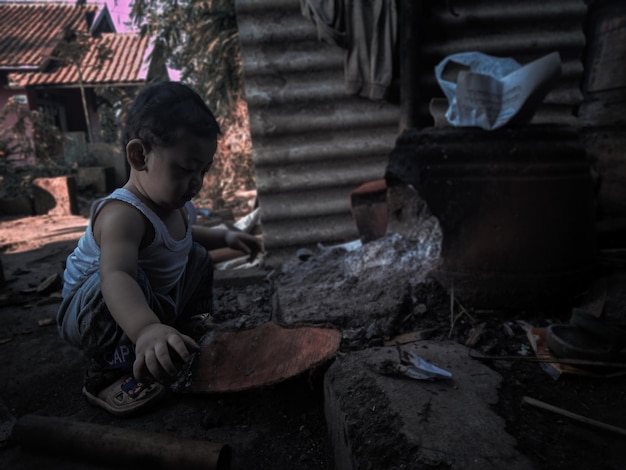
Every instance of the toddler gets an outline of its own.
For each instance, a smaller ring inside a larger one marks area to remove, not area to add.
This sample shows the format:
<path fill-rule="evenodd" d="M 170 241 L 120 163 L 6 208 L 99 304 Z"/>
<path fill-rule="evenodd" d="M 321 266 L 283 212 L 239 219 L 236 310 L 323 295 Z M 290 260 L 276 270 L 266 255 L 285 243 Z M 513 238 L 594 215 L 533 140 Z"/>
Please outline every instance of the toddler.
<path fill-rule="evenodd" d="M 56 321 L 62 338 L 85 351 L 88 362 L 83 392 L 88 401 L 118 416 L 127 416 L 154 404 L 168 390 L 167 386 L 198 346 L 194 339 L 180 331 L 192 317 L 210 312 L 212 301 L 213 265 L 208 250 L 228 247 L 255 256 L 261 249 L 260 241 L 254 236 L 240 232 L 194 225 L 194 209 L 190 201 L 202 187 L 203 177 L 212 164 L 220 131 L 213 114 L 195 91 L 179 82 L 160 82 L 145 87 L 137 96 L 128 113 L 123 139 L 130 175 L 125 185 L 93 204 L 88 228 L 67 260 L 64 276 L 63 298 Z"/>

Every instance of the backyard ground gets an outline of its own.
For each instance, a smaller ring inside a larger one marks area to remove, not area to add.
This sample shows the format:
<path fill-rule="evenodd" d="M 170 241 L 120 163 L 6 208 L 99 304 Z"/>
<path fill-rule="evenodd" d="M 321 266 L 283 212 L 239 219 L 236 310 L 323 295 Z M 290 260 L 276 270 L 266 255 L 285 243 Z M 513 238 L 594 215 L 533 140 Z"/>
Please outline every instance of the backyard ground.
<path fill-rule="evenodd" d="M 212 394 L 180 394 L 169 397 L 157 410 L 131 419 L 117 419 L 87 404 L 81 395 L 83 360 L 81 353 L 59 339 L 53 319 L 59 302 L 59 284 L 55 276 L 62 274 L 64 261 L 88 222 L 83 216 L 58 217 L 36 216 L 0 219 L 0 253 L 6 285 L 0 293 L 0 469 L 98 469 L 119 468 L 129 462 L 103 463 L 100 459 L 80 458 L 80 450 L 93 455 L 99 443 L 77 443 L 75 448 L 59 455 L 46 448 L 45 440 L 23 443 L 10 438 L 11 423 L 26 415 L 64 418 L 77 423 L 92 423 L 223 444 L 231 452 L 233 469 L 333 469 L 335 461 L 324 418 L 323 379 L 326 363 L 280 383 L 243 392 Z M 562 374 L 557 380 L 535 361 L 524 325 L 546 326 L 550 322 L 568 321 L 570 311 L 552 311 L 503 315 L 479 315 L 472 312 L 451 317 L 449 296 L 435 281 L 425 281 L 413 295 L 421 297 L 403 323 L 395 326 L 397 335 L 428 331 L 430 340 L 452 340 L 472 345 L 477 353 L 493 356 L 514 356 L 518 359 L 486 360 L 503 378 L 497 412 L 506 419 L 507 432 L 516 437 L 519 449 L 531 459 L 536 469 L 623 469 L 626 458 L 626 377 L 618 370 L 586 369 L 593 374 L 602 373 L 605 377 Z M 276 273 L 263 270 L 229 285 L 219 282 L 216 286 L 216 311 L 213 320 L 216 324 L 234 322 L 242 326 L 254 326 L 272 319 Z M 599 298 L 611 320 L 623 323 L 625 280 L 619 268 L 604 269 L 599 276 L 606 282 Z M 340 354 L 349 354 L 352 350 L 380 347 L 390 339 L 373 334 L 342 343 Z M 523 397 L 532 397 L 597 421 L 582 423 L 570 417 L 528 405 L 522 406 Z M 371 468 L 451 468 L 444 463 L 422 462 L 409 467 L 380 462 L 379 455 L 371 455 Z M 366 389 L 354 391 L 353 400 L 364 405 L 372 400 Z M 332 276 L 333 262 L 317 267 L 320 279 Z"/>

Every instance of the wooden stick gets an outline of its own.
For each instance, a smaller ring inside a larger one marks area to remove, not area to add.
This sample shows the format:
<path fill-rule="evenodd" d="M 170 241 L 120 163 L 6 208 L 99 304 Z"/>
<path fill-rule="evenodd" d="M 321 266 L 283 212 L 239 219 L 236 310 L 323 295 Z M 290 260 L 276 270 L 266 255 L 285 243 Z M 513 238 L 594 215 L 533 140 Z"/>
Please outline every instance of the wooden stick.
<path fill-rule="evenodd" d="M 476 354 L 472 354 L 470 350 L 469 357 L 474 359 L 496 361 L 496 360 L 509 361 L 536 362 L 543 362 L 582 366 L 602 367 L 611 368 L 626 368 L 626 363 L 621 363 L 591 360 L 562 358 L 538 356 L 493 356 Z"/>
<path fill-rule="evenodd" d="M 626 437 L 626 429 L 618 427 L 586 417 L 538 400 L 527 396 L 524 396 L 522 400 L 522 404 L 528 404 L 561 415 L 598 428 L 616 433 Z"/>
<path fill-rule="evenodd" d="M 31 415 L 24 415 L 18 419 L 13 428 L 13 437 L 21 446 L 38 451 L 45 451 L 63 456 L 80 457 L 94 461 L 111 463 L 120 467 L 143 467 L 147 465 L 154 469 L 168 469 L 173 468 L 218 470 L 230 468 L 230 448 L 226 445 L 207 441 L 178 438 L 167 434 L 147 432 L 108 425 L 72 421 L 68 419 Z"/>

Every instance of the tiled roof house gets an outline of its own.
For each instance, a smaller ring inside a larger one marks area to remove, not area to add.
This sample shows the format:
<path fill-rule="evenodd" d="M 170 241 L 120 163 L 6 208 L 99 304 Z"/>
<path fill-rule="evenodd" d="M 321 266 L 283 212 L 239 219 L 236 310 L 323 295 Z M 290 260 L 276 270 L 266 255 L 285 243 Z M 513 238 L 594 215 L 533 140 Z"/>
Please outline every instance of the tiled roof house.
<path fill-rule="evenodd" d="M 78 7 L 74 3 L 30 2 L 4 2 L 0 3 L 0 109 L 13 96 L 33 109 L 44 110 L 64 133 L 87 132 L 87 123 L 84 115 L 79 84 L 79 74 L 76 67 L 58 59 L 58 46 L 69 31 L 89 34 L 90 49 L 84 56 L 80 67 L 83 86 L 85 90 L 94 141 L 98 141 L 98 118 L 96 113 L 97 99 L 94 89 L 101 86 L 126 87 L 131 93 L 152 79 L 167 79 L 166 67 L 152 64 L 147 60 L 151 51 L 149 38 L 140 36 L 136 33 L 117 33 L 105 4 L 88 3 Z M 105 61 L 98 60 L 98 50 L 103 44 L 110 53 Z M 10 118 L 3 125 L 11 125 Z"/>

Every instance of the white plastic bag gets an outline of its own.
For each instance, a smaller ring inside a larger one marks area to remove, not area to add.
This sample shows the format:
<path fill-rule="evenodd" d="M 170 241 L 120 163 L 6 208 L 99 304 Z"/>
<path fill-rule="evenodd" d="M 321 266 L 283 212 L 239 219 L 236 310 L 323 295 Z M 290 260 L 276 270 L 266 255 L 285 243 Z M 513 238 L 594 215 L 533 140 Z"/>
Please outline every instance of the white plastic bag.
<path fill-rule="evenodd" d="M 516 117 L 520 120 L 530 120 L 546 94 L 556 83 L 560 74 L 561 61 L 558 52 L 554 52 L 523 66 L 513 59 L 490 56 L 479 52 L 464 52 L 448 56 L 435 67 L 435 73 L 438 83 L 448 100 L 447 121 L 454 126 L 472 126 L 490 130 L 502 127 Z"/>

